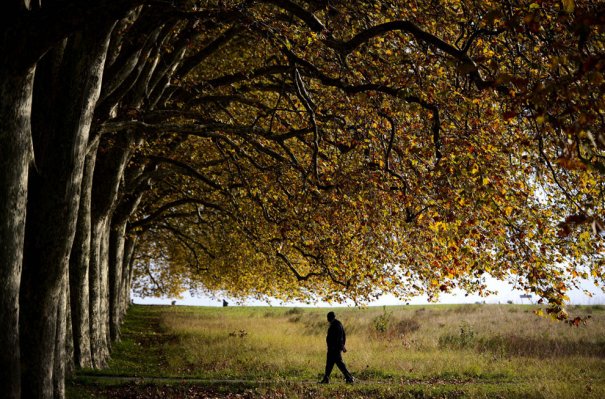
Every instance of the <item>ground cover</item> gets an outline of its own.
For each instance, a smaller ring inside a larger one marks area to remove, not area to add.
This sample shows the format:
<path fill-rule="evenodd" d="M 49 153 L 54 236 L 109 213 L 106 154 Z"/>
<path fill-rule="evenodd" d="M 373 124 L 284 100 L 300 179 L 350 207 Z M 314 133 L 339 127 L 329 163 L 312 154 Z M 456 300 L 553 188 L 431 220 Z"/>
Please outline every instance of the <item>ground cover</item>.
<path fill-rule="evenodd" d="M 333 309 L 347 329 L 347 349 L 344 359 L 358 381 L 354 386 L 345 385 L 336 369 L 333 375 L 333 383 L 327 387 L 316 385 L 322 374 L 325 353 L 326 309 L 304 308 L 232 307 L 227 308 L 132 306 L 123 328 L 123 339 L 114 346 L 109 368 L 99 371 L 83 370 L 69 384 L 69 397 L 180 398 L 232 398 L 324 398 L 342 397 L 351 398 L 600 398 L 605 397 L 605 306 L 572 307 L 572 316 L 590 317 L 587 323 L 576 327 L 536 316 L 532 306 L 476 304 Z"/>

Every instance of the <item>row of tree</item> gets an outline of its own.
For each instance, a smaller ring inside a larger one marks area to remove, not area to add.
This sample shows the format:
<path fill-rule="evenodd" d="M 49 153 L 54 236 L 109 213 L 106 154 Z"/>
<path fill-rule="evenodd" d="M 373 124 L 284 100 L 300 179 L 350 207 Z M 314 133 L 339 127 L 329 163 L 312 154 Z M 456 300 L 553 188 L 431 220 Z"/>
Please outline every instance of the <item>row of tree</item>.
<path fill-rule="evenodd" d="M 605 9 L 590 1 L 511 1 L 341 2 L 273 0 L 147 1 L 138 0 L 38 1 L 10 0 L 0 6 L 0 256 L 0 344 L 0 382 L 5 398 L 63 398 L 65 375 L 74 367 L 104 368 L 130 299 L 131 288 L 142 294 L 178 295 L 184 288 L 228 291 L 234 295 L 289 298 L 366 301 L 388 292 L 404 297 L 426 292 L 433 297 L 457 287 L 486 294 L 485 276 L 507 278 L 547 300 L 554 315 L 564 318 L 565 293 L 584 277 L 602 283 L 605 272 L 602 256 L 605 101 Z"/>

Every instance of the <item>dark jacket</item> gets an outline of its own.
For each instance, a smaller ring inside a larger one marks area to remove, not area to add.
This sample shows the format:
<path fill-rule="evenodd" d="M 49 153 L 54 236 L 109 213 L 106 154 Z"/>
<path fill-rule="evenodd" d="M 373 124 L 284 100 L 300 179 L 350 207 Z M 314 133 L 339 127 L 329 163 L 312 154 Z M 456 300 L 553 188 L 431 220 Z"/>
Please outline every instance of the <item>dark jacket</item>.
<path fill-rule="evenodd" d="M 328 351 L 333 352 L 339 352 L 343 350 L 345 346 L 346 342 L 346 336 L 344 328 L 341 322 L 335 319 L 330 322 L 330 326 L 328 329 L 326 340 L 327 343 Z"/>

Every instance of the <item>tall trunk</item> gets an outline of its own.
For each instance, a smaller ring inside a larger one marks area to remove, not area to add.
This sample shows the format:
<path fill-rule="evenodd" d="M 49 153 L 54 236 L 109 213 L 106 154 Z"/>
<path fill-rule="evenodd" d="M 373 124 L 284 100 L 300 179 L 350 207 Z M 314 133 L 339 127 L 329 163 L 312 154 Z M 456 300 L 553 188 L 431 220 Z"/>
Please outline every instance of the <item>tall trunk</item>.
<path fill-rule="evenodd" d="M 73 331 L 71 315 L 71 305 L 70 286 L 68 281 L 66 287 L 66 326 L 65 355 L 66 359 L 65 364 L 65 375 L 67 379 L 72 376 L 75 370 L 74 355 L 73 335 Z M 69 281 L 69 273 L 67 273 L 68 279 Z"/>
<path fill-rule="evenodd" d="M 101 230 L 102 234 L 101 238 L 99 254 L 101 298 L 100 306 L 101 326 L 101 334 L 107 344 L 108 352 L 110 352 L 111 344 L 111 339 L 109 329 L 110 320 L 109 311 L 109 250 L 110 226 L 111 220 L 109 215 L 105 220 Z"/>
<path fill-rule="evenodd" d="M 58 306 L 63 278 L 68 266 L 70 252 L 76 228 L 85 155 L 93 113 L 99 94 L 109 31 L 99 32 L 98 27 L 74 35 L 68 40 L 58 71 L 52 62 L 49 67 L 54 72 L 36 79 L 32 123 L 37 170 L 30 172 L 24 258 L 20 295 L 21 312 L 20 323 L 21 340 L 22 390 L 23 397 L 40 398 L 54 398 L 53 375 Z"/>
<path fill-rule="evenodd" d="M 117 341 L 120 337 L 121 307 L 122 294 L 121 287 L 123 269 L 122 269 L 124 253 L 126 223 L 121 223 L 113 224 L 110 236 L 110 261 L 109 265 L 110 297 L 110 334 L 112 341 Z"/>
<path fill-rule="evenodd" d="M 0 350 L 0 398 L 20 398 L 19 310 L 19 287 L 21 278 L 27 196 L 27 185 L 28 167 L 32 158 L 31 143 L 31 108 L 34 68 L 21 72 L 14 72 L 1 63 L 0 68 L 0 279 L 0 319 L 2 323 L 0 330 L 0 346 L 5 349 Z"/>
<path fill-rule="evenodd" d="M 77 368 L 92 368 L 91 344 L 89 310 L 89 268 L 91 241 L 91 197 L 94 167 L 99 140 L 92 143 L 86 156 L 76 234 L 72 248 L 70 259 L 70 290 L 72 327 L 73 333 L 74 361 Z"/>
<path fill-rule="evenodd" d="M 122 275 L 123 276 L 121 285 L 122 295 L 122 299 L 121 318 L 125 315 L 131 302 L 131 292 L 132 268 L 134 261 L 134 253 L 136 245 L 137 237 L 132 235 L 127 235 L 124 252 L 122 270 L 123 270 Z"/>
<path fill-rule="evenodd" d="M 109 246 L 111 219 L 118 202 L 118 195 L 125 168 L 134 144 L 134 135 L 130 133 L 123 133 L 108 137 L 101 144 L 103 151 L 99 151 L 93 179 L 92 202 L 92 230 L 90 267 L 91 331 L 96 342 L 93 346 L 93 359 L 95 367 L 103 367 L 108 356 L 111 339 L 110 332 L 110 311 L 109 300 L 110 296 L 109 275 Z"/>
<path fill-rule="evenodd" d="M 105 367 L 109 354 L 109 343 L 107 340 L 105 319 L 103 313 L 104 292 L 103 285 L 103 281 L 106 280 L 103 276 L 104 271 L 103 260 L 103 243 L 107 226 L 108 217 L 93 220 L 92 225 L 89 278 L 90 286 L 90 321 L 91 349 L 93 364 L 94 368 L 101 368 Z"/>
<path fill-rule="evenodd" d="M 66 347 L 67 325 L 67 296 L 68 278 L 67 269 L 66 269 L 62 280 L 60 297 L 57 308 L 57 320 L 55 344 L 53 379 L 54 398 L 61 398 L 65 397 L 65 381 L 67 361 L 66 360 Z"/>
<path fill-rule="evenodd" d="M 110 267 L 109 271 L 110 283 L 110 327 L 111 337 L 114 341 L 119 339 L 120 331 L 120 326 L 122 319 L 124 304 L 124 281 L 127 276 L 128 269 L 124 267 L 125 261 L 125 257 L 129 256 L 127 244 L 127 224 L 130 217 L 137 208 L 141 201 L 143 195 L 149 187 L 149 178 L 144 177 L 149 174 L 145 172 L 145 167 L 141 165 L 133 167 L 125 180 L 128 192 L 123 197 L 116 209 L 113 216 L 112 222 L 110 242 Z"/>

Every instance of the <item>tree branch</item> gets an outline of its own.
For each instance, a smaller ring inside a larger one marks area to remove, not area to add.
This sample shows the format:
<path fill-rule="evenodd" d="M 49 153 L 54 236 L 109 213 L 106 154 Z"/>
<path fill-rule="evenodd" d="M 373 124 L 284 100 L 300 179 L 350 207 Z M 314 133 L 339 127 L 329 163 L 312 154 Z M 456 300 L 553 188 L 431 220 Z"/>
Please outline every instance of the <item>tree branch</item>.
<path fill-rule="evenodd" d="M 312 277 L 320 277 L 322 273 L 313 272 L 309 272 L 309 273 L 305 275 L 301 275 L 298 271 L 292 264 L 290 260 L 283 254 L 279 251 L 276 251 L 276 256 L 283 260 L 284 264 L 285 263 L 295 276 L 298 281 L 305 281 L 311 278 Z"/>
<path fill-rule="evenodd" d="M 259 2 L 264 3 L 270 4 L 274 5 L 291 13 L 300 19 L 304 22 L 315 32 L 321 32 L 326 29 L 322 22 L 310 12 L 306 10 L 300 6 L 288 0 L 259 0 Z"/>
<path fill-rule="evenodd" d="M 182 64 L 175 74 L 178 77 L 183 77 L 187 75 L 197 66 L 212 54 L 220 49 L 223 45 L 231 40 L 238 32 L 238 26 L 232 26 L 213 40 L 201 50 L 195 54 L 187 58 Z"/>
<path fill-rule="evenodd" d="M 129 229 L 134 229 L 140 227 L 142 227 L 151 223 L 158 218 L 167 211 L 180 206 L 192 204 L 203 205 L 206 207 L 221 211 L 222 212 L 227 212 L 221 207 L 213 203 L 208 202 L 201 199 L 191 198 L 185 198 L 167 203 L 157 209 L 146 217 L 140 220 L 134 222 L 129 225 Z"/>
<path fill-rule="evenodd" d="M 363 44 L 375 37 L 394 31 L 400 31 L 411 34 L 418 40 L 438 49 L 456 59 L 462 64 L 459 69 L 469 76 L 480 90 L 491 85 L 491 82 L 484 81 L 480 76 L 478 67 L 474 61 L 467 55 L 466 50 L 461 50 L 437 37 L 423 30 L 415 24 L 409 21 L 400 20 L 384 23 L 367 29 L 360 32 L 348 41 L 340 41 L 332 38 L 326 40 L 326 44 L 340 53 L 344 56 L 346 56 Z"/>
<path fill-rule="evenodd" d="M 156 156 L 149 156 L 148 158 L 153 160 L 159 163 L 166 163 L 177 167 L 185 171 L 186 175 L 193 177 L 201 181 L 207 185 L 224 194 L 229 195 L 228 191 L 223 188 L 220 184 L 216 183 L 196 170 L 194 167 L 185 163 L 174 159 Z"/>

